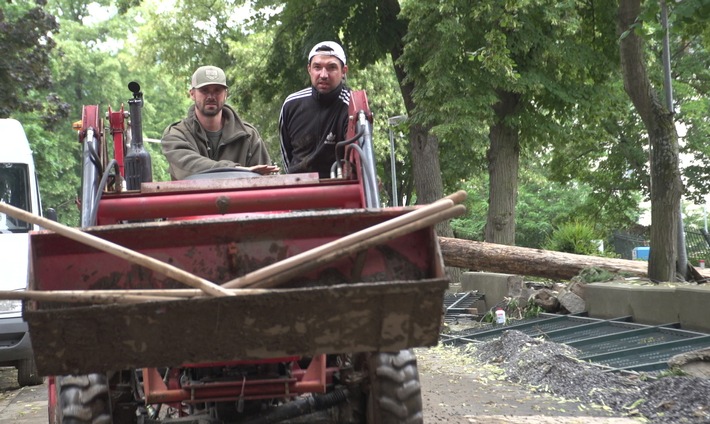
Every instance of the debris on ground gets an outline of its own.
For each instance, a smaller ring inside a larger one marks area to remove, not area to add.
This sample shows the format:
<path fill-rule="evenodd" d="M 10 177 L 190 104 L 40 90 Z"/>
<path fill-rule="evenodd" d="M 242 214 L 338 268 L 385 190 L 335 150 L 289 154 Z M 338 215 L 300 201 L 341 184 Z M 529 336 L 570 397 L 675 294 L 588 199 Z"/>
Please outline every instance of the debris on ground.
<path fill-rule="evenodd" d="M 596 365 L 577 359 L 578 351 L 570 346 L 546 341 L 540 338 L 533 338 L 519 331 L 511 330 L 503 333 L 501 337 L 488 342 L 466 345 L 465 352 L 483 362 L 501 367 L 510 381 L 527 385 L 535 390 L 545 392 L 568 399 L 574 399 L 587 403 L 597 405 L 623 415 L 655 423 L 710 423 L 710 379 L 688 376 L 667 374 L 623 374 L 613 373 Z"/>

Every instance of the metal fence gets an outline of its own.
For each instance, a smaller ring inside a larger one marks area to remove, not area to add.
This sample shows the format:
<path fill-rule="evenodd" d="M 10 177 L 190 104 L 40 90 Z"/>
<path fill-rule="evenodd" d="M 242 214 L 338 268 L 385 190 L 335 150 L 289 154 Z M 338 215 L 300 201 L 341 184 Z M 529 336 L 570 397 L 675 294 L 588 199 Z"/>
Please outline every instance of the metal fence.
<path fill-rule="evenodd" d="M 709 259 L 710 261 L 710 235 L 707 230 L 700 228 L 685 228 L 686 246 L 688 259 L 693 266 L 698 266 L 700 259 L 710 266 Z"/>
<path fill-rule="evenodd" d="M 700 260 L 704 260 L 706 264 L 710 267 L 710 234 L 704 228 L 686 227 L 685 232 L 687 257 L 693 266 L 698 266 Z M 633 234 L 621 232 L 616 232 L 613 236 L 613 244 L 615 252 L 623 259 L 633 259 L 633 249 L 637 247 L 649 246 L 649 241 L 645 238 L 641 236 Z"/>
<path fill-rule="evenodd" d="M 650 245 L 644 237 L 634 234 L 623 232 L 616 232 L 613 236 L 613 242 L 614 250 L 622 259 L 633 260 L 633 249 L 637 247 L 646 246 Z"/>

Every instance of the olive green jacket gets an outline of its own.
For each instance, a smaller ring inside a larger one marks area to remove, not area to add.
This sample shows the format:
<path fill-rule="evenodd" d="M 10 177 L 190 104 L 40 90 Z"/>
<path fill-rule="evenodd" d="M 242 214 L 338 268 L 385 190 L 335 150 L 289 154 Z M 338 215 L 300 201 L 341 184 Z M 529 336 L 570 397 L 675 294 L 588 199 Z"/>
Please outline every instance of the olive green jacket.
<path fill-rule="evenodd" d="M 206 132 L 197 119 L 194 104 L 189 108 L 186 118 L 167 127 L 164 132 L 161 141 L 162 150 L 169 163 L 169 171 L 173 180 L 183 179 L 190 175 L 215 168 L 232 168 L 236 166 L 248 167 L 263 164 L 272 164 L 268 151 L 256 128 L 240 119 L 236 112 L 229 105 L 224 105 L 222 113 L 223 128 L 221 138 L 216 152 L 211 148 Z"/>

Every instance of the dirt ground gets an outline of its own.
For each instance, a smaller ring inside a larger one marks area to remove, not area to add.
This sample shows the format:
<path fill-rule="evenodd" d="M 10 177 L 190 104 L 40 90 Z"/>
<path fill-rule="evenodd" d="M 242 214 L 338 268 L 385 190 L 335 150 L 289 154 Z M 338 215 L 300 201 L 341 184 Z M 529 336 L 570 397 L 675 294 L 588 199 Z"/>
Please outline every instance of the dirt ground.
<path fill-rule="evenodd" d="M 31 386 L 20 388 L 17 382 L 17 374 L 15 369 L 11 367 L 2 367 L 0 370 L 0 423 L 25 424 L 45 424 L 48 422 L 47 413 L 47 389 L 46 385 Z"/>
<path fill-rule="evenodd" d="M 576 361 L 566 346 L 532 339 L 522 333 L 511 331 L 499 339 L 467 349 L 440 346 L 416 349 L 423 397 L 425 423 L 469 424 L 546 423 L 574 424 L 581 423 L 615 424 L 646 423 L 710 423 L 710 380 L 679 377 L 646 380 L 619 376 L 603 372 L 586 363 Z M 0 423 L 35 424 L 46 424 L 46 385 L 22 388 L 18 387 L 14 368 L 0 368 Z"/>
<path fill-rule="evenodd" d="M 518 423 L 638 423 L 639 421 L 625 417 L 600 405 L 590 405 L 574 400 L 565 399 L 525 385 L 510 382 L 500 367 L 483 363 L 459 349 L 439 346 L 427 349 L 416 349 L 423 396 L 425 423 L 468 424 L 472 423 L 489 424 Z"/>
<path fill-rule="evenodd" d="M 423 351 L 418 357 L 425 404 L 425 414 L 434 422 L 506 423 L 511 422 L 547 422 L 542 417 L 555 417 L 558 422 L 639 422 L 664 424 L 689 423 L 710 423 L 710 379 L 664 373 L 656 374 L 620 374 L 608 372 L 595 365 L 576 359 L 577 352 L 571 347 L 530 337 L 518 331 L 506 331 L 500 338 L 482 344 L 468 345 L 466 349 L 441 346 Z M 448 384 L 433 376 L 437 374 L 452 376 Z"/>

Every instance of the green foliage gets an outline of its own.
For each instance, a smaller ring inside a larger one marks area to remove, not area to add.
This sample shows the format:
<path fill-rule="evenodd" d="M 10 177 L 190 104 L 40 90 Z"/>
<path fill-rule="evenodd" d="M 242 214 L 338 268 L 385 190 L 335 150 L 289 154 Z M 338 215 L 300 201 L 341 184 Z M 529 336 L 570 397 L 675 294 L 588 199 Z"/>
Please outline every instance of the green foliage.
<path fill-rule="evenodd" d="M 536 304 L 532 298 L 530 298 L 522 312 L 522 315 L 524 319 L 536 318 L 541 314 L 545 312 L 543 308 Z"/>
<path fill-rule="evenodd" d="M 403 14 L 409 21 L 405 50 L 399 61 L 407 73 L 407 81 L 415 86 L 414 97 L 417 107 L 411 117 L 413 122 L 432 126 L 432 132 L 442 140 L 442 162 L 448 165 L 448 173 L 456 175 L 451 169 L 462 170 L 464 175 L 478 174 L 488 164 L 493 178 L 488 196 L 491 207 L 488 213 L 492 222 L 496 216 L 508 216 L 514 213 L 515 203 L 521 199 L 514 188 L 519 170 L 515 164 L 505 173 L 501 172 L 489 147 L 492 141 L 511 146 L 510 150 L 527 160 L 551 147 L 562 146 L 576 153 L 585 152 L 579 145 L 593 145 L 598 139 L 599 121 L 608 114 L 602 87 L 617 75 L 618 53 L 614 36 L 614 8 L 594 3 L 539 1 L 479 2 L 454 1 L 445 3 L 413 1 L 403 3 Z M 478 232 L 481 225 L 468 225 L 466 233 Z M 502 237 L 509 243 L 513 235 L 509 229 Z M 459 165 L 464 156 L 467 160 L 465 167 Z M 593 152 L 606 154 L 601 147 Z M 519 167 L 531 166 L 522 160 Z M 489 239 L 495 231 L 486 231 Z M 526 239 L 525 244 L 536 243 Z"/>
<path fill-rule="evenodd" d="M 77 225 L 79 216 L 79 210 L 76 204 L 76 199 L 80 184 L 79 174 L 75 170 L 77 160 L 80 156 L 80 145 L 75 137 L 68 143 L 62 147 L 58 148 L 56 136 L 54 132 L 47 131 L 35 114 L 23 114 L 16 118 L 22 122 L 33 152 L 40 189 L 40 194 L 42 202 L 43 212 L 50 208 L 56 209 L 59 221 L 66 224 Z"/>
<path fill-rule="evenodd" d="M 66 116 L 66 105 L 52 91 L 52 79 L 49 63 L 56 44 L 53 35 L 58 29 L 58 22 L 45 8 L 45 0 L 20 2 L 3 2 L 0 6 L 0 45 L 2 49 L 0 56 L 0 83 L 3 89 L 0 95 L 0 118 L 16 117 L 20 114 L 36 112 L 40 114 L 42 123 L 45 128 L 50 128 Z"/>
<path fill-rule="evenodd" d="M 349 72 L 348 85 L 352 88 L 358 90 L 365 90 L 370 108 L 373 113 L 373 136 L 379 180 L 387 201 L 385 203 L 391 204 L 392 192 L 392 182 L 390 148 L 390 130 L 392 130 L 392 143 L 394 147 L 395 166 L 398 198 L 398 206 L 410 203 L 413 196 L 413 180 L 409 155 L 408 144 L 403 132 L 406 126 L 406 121 L 395 125 L 390 125 L 389 117 L 406 116 L 406 111 L 395 75 L 392 71 L 393 67 L 391 60 L 387 58 L 362 69 L 353 69 Z"/>
<path fill-rule="evenodd" d="M 488 310 L 481 319 L 481 322 L 492 323 L 495 321 L 495 316 L 493 311 L 492 310 Z"/>
<path fill-rule="evenodd" d="M 587 186 L 576 184 L 562 184 L 547 180 L 542 172 L 533 168 L 528 168 L 521 171 L 518 199 L 516 210 L 516 245 L 525 247 L 540 248 L 552 232 L 555 224 L 566 221 L 575 216 L 584 203 L 590 190 Z"/>
<path fill-rule="evenodd" d="M 467 211 L 466 215 L 452 220 L 451 224 L 455 237 L 472 240 L 483 241 L 483 232 L 486 224 L 487 202 L 487 176 L 483 175 L 478 177 L 474 177 L 462 184 L 462 188 L 468 193 L 465 204 Z"/>
<path fill-rule="evenodd" d="M 516 245 L 525 247 L 542 248 L 556 226 L 575 219 L 583 219 L 593 223 L 598 230 L 600 239 L 608 239 L 613 231 L 635 222 L 634 217 L 638 217 L 638 201 L 623 204 L 624 209 L 620 209 L 619 213 L 608 213 L 607 209 L 613 205 L 622 206 L 612 201 L 599 202 L 591 184 L 575 183 L 564 184 L 547 179 L 549 169 L 532 165 L 522 169 L 519 179 L 518 198 L 516 209 Z M 483 232 L 486 222 L 488 181 L 486 174 L 470 178 L 460 186 L 469 193 L 466 202 L 467 212 L 466 216 L 452 220 L 451 224 L 456 237 L 474 240 L 483 241 Z M 619 214 L 627 218 L 619 219 Z"/>
<path fill-rule="evenodd" d="M 693 1 L 687 1 L 671 3 L 673 20 L 672 21 L 674 28 L 683 29 L 684 32 L 704 34 L 707 42 L 707 35 L 710 35 L 710 31 L 708 31 L 707 23 L 710 18 L 710 0 L 695 0 Z"/>
<path fill-rule="evenodd" d="M 543 246 L 543 249 L 569 253 L 600 256 L 599 245 L 595 242 L 603 237 L 595 230 L 593 226 L 585 222 L 575 221 L 570 221 L 562 224 L 553 229 L 552 233 Z"/>
<path fill-rule="evenodd" d="M 693 53 L 688 55 L 684 49 L 683 54 L 679 54 L 674 64 L 674 71 L 680 75 L 673 83 L 674 96 L 680 100 L 677 110 L 677 120 L 685 131 L 681 134 L 680 150 L 682 154 L 692 157 L 691 163 L 682 169 L 686 184 L 685 198 L 693 200 L 697 205 L 705 202 L 704 197 L 710 193 L 710 188 L 706 182 L 710 176 L 710 146 L 707 142 L 710 131 L 710 122 L 707 118 L 710 114 L 710 103 L 707 98 L 707 94 L 710 89 L 710 53 L 707 48 L 710 44 L 710 33 L 705 38 L 705 45 L 700 44 L 701 38 L 692 38 L 688 40 Z"/>
<path fill-rule="evenodd" d="M 492 323 L 496 322 L 496 317 L 495 312 L 498 308 L 502 308 L 506 314 L 506 323 L 516 320 L 534 318 L 538 316 L 545 311 L 539 306 L 535 304 L 532 298 L 528 299 L 524 304 L 520 304 L 516 298 L 505 298 L 502 302 L 496 305 L 485 313 L 481 319 L 482 322 Z"/>
<path fill-rule="evenodd" d="M 518 118 L 536 122 L 534 126 L 512 125 L 526 129 L 521 134 L 524 141 L 539 145 L 544 134 L 550 139 L 549 135 L 566 115 L 577 113 L 576 107 L 587 102 L 588 97 L 596 90 L 595 84 L 610 74 L 618 54 L 606 44 L 612 41 L 609 34 L 613 34 L 613 20 L 585 20 L 588 16 L 613 15 L 608 10 L 574 2 L 563 3 L 548 1 L 479 2 L 472 5 L 468 2 L 455 1 L 445 4 L 417 1 L 404 3 L 403 13 L 411 22 L 406 38 L 407 43 L 402 60 L 409 77 L 418 86 L 415 96 L 421 109 L 417 119 L 434 124 L 435 132 L 442 123 L 451 123 L 470 128 L 473 121 L 487 129 L 494 118 L 492 107 L 504 92 L 520 94 L 522 98 Z M 440 72 L 443 65 L 449 72 Z M 463 128 L 462 133 L 471 132 Z"/>
<path fill-rule="evenodd" d="M 54 35 L 55 51 L 61 53 L 52 55 L 50 65 L 46 69 L 52 71 L 56 98 L 65 101 L 65 117 L 54 131 L 43 130 L 47 121 L 37 114 L 25 113 L 18 117 L 25 125 L 35 156 L 44 208 L 56 208 L 61 223 L 74 226 L 79 222 L 78 196 L 80 191 L 81 159 L 81 146 L 76 133 L 72 128 L 72 122 L 81 120 L 83 107 L 87 105 L 98 105 L 102 114 L 110 107 L 116 111 L 132 96 L 126 85 L 131 81 L 140 82 L 144 95 L 145 104 L 142 111 L 144 138 L 151 139 L 159 138 L 165 126 L 178 119 L 186 109 L 186 99 L 184 87 L 177 87 L 169 74 L 163 74 L 158 67 L 145 67 L 130 50 L 125 50 L 132 26 L 140 10 L 133 10 L 127 14 L 115 16 L 110 20 L 86 22 L 89 13 L 85 3 L 53 1 L 46 8 L 60 16 L 61 30 Z M 148 142 L 146 148 L 152 155 L 154 179 L 158 181 L 167 179 L 167 164 L 157 144 Z"/>
<path fill-rule="evenodd" d="M 610 281 L 615 279 L 619 276 L 612 272 L 600 268 L 590 267 L 582 270 L 577 276 L 573 277 L 572 281 L 578 281 L 584 283 L 590 283 Z"/>
<path fill-rule="evenodd" d="M 659 372 L 656 376 L 657 378 L 676 377 L 682 377 L 690 375 L 680 367 L 672 367 L 667 369 L 666 369 Z"/>
<path fill-rule="evenodd" d="M 261 131 L 276 162 L 280 159 L 276 122 L 283 97 L 307 84 L 305 57 L 312 44 L 323 39 L 342 40 L 349 57 L 349 85 L 367 91 L 375 121 L 374 139 L 381 187 L 391 196 L 388 117 L 409 114 L 409 121 L 393 128 L 399 204 L 415 199 L 408 134 L 411 123 L 432 124 L 432 133 L 438 136 L 445 193 L 462 187 L 469 192 L 467 216 L 452 221 L 457 236 L 481 241 L 488 207 L 487 152 L 494 108 L 502 92 L 520 95 L 522 107 L 505 118 L 512 128 L 520 128 L 521 164 L 516 211 L 516 242 L 520 246 L 540 247 L 556 227 L 576 219 L 594 226 L 602 239 L 612 229 L 627 227 L 638 218 L 638 203 L 649 191 L 645 129 L 633 112 L 618 74 L 618 48 L 614 24 L 617 4 L 539 1 L 481 2 L 429 2 L 420 0 L 401 2 L 369 0 L 254 2 L 259 14 L 249 18 L 242 13 L 243 0 L 177 0 L 173 9 L 149 0 L 100 0 L 92 6 L 117 6 L 106 20 L 99 20 L 89 9 L 89 2 L 60 0 L 2 3 L 0 33 L 4 53 L 0 59 L 0 79 L 6 86 L 0 108 L 26 125 L 35 153 L 45 207 L 59 207 L 62 222 L 75 222 L 80 145 L 70 123 L 81 119 L 82 105 L 95 104 L 116 109 L 129 98 L 128 81 L 139 81 L 145 94 L 144 137 L 158 139 L 167 125 L 183 117 L 188 104 L 187 90 L 190 73 L 198 64 L 211 63 L 224 67 L 230 80 L 230 102 Z M 710 177 L 709 116 L 710 58 L 708 51 L 707 0 L 671 3 L 674 86 L 677 120 L 687 130 L 680 146 L 696 162 L 684 169 L 690 199 L 702 201 Z M 656 3 L 649 3 L 642 17 L 653 64 L 661 63 Z M 156 180 L 167 179 L 166 164 L 157 144 L 149 143 Z M 401 98 L 406 89 L 413 89 L 417 111 L 411 114 Z M 662 80 L 661 66 L 648 68 L 654 83 Z M 51 131 L 44 129 L 53 123 L 61 124 Z"/>
<path fill-rule="evenodd" d="M 484 241 L 483 232 L 486 224 L 485 220 L 475 219 L 467 217 L 468 218 L 457 218 L 451 221 L 451 226 L 454 232 L 454 237 L 463 239 L 479 241 Z M 480 211 L 478 214 L 474 213 L 469 213 L 472 217 L 481 216 Z M 485 218 L 485 209 L 483 212 Z"/>
<path fill-rule="evenodd" d="M 197 67 L 208 64 L 220 67 L 226 71 L 236 65 L 229 53 L 229 47 L 232 42 L 245 38 L 245 13 L 239 9 L 246 2 L 227 0 L 208 1 L 198 0 L 178 0 L 171 9 L 146 6 L 145 15 L 148 24 L 139 26 L 137 33 L 140 43 L 135 46 L 137 55 L 142 63 L 157 64 L 167 73 L 190 76 Z"/>

